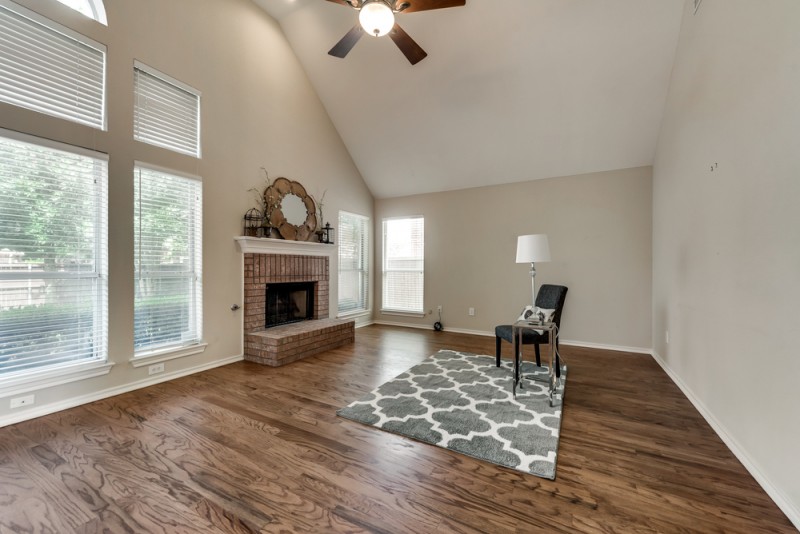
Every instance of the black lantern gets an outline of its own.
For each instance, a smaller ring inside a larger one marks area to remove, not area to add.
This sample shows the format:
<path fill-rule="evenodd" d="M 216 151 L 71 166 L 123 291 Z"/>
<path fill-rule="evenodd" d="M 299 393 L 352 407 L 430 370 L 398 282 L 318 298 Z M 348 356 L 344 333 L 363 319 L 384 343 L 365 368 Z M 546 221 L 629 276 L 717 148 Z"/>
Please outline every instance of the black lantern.
<path fill-rule="evenodd" d="M 334 244 L 335 230 L 328 221 L 322 229 L 322 238 L 321 242 L 327 244 Z"/>
<path fill-rule="evenodd" d="M 243 220 L 243 236 L 258 237 L 260 229 L 262 225 L 263 216 L 259 210 L 255 208 L 251 208 L 245 213 Z"/>

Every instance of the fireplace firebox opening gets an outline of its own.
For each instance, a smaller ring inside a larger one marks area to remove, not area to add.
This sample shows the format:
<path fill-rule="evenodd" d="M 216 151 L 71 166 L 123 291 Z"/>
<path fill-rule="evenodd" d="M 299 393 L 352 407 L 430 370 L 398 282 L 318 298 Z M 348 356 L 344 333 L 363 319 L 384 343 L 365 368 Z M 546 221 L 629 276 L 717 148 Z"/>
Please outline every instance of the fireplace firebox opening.
<path fill-rule="evenodd" d="M 267 283 L 266 294 L 265 328 L 312 319 L 314 319 L 314 282 L 294 282 L 290 283 Z"/>

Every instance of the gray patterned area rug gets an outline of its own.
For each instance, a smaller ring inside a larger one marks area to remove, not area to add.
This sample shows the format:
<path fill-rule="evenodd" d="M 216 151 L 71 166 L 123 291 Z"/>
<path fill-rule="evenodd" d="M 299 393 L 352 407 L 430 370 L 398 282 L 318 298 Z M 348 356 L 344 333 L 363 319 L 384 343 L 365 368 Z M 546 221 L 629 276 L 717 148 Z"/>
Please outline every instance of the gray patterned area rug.
<path fill-rule="evenodd" d="M 523 362 L 524 388 L 514 400 L 512 393 L 513 366 L 511 360 L 504 360 L 501 367 L 495 367 L 495 357 L 448 350 L 442 350 L 336 413 L 340 416 L 484 460 L 549 479 L 555 479 L 557 451 L 563 406 L 550 407 L 547 389 L 548 367 L 537 367 L 533 362 Z M 566 368 L 556 398 L 562 401 L 566 379 Z M 537 381 L 528 380 L 531 375 L 536 375 Z"/>

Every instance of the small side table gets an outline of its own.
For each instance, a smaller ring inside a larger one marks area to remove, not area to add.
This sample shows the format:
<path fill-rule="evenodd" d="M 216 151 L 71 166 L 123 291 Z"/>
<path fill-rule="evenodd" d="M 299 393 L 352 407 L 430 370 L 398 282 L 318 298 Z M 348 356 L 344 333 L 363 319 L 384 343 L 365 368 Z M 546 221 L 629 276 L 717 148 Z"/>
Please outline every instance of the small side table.
<path fill-rule="evenodd" d="M 552 322 L 542 322 L 526 320 L 516 321 L 512 326 L 512 334 L 518 338 L 518 350 L 514 358 L 514 378 L 512 391 L 515 399 L 517 386 L 523 390 L 523 377 L 521 374 L 521 355 L 523 348 L 522 339 L 524 330 L 534 330 L 548 333 L 548 337 L 549 371 L 548 375 L 549 401 L 551 407 L 554 407 L 555 393 L 561 383 L 560 368 L 557 373 L 557 367 L 560 367 L 560 357 L 557 352 L 556 344 L 556 340 L 558 333 L 558 329 L 556 324 Z"/>

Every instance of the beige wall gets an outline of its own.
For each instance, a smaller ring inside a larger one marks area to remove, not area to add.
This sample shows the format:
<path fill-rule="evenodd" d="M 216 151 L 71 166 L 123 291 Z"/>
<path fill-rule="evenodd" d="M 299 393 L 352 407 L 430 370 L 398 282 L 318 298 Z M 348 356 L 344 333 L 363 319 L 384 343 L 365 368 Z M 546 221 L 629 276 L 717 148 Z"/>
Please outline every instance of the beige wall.
<path fill-rule="evenodd" d="M 336 227 L 339 208 L 372 217 L 373 199 L 276 22 L 248 0 L 106 0 L 109 27 L 97 24 L 56 3 L 37 0 L 17 1 L 108 46 L 108 132 L 102 132 L 0 103 L 0 126 L 109 153 L 110 268 L 110 360 L 116 364 L 109 375 L 36 392 L 36 403 L 29 409 L 9 410 L 8 399 L 0 399 L 0 423 L 89 399 L 99 394 L 144 384 L 148 378 L 146 368 L 132 368 L 133 278 L 133 160 L 138 160 L 202 176 L 204 192 L 204 336 L 209 345 L 203 354 L 166 362 L 166 376 L 238 356 L 242 354 L 241 313 L 228 309 L 242 298 L 242 258 L 232 238 L 241 233 L 241 217 L 252 202 L 247 189 L 261 184 L 260 166 L 267 167 L 272 177 L 285 176 L 301 182 L 310 192 L 318 195 L 326 189 L 325 216 Z M 133 61 L 138 60 L 202 91 L 202 159 L 198 160 L 132 141 Z M 331 264 L 331 298 L 336 302 L 336 261 Z"/>
<path fill-rule="evenodd" d="M 510 322 L 531 299 L 529 264 L 515 264 L 516 237 L 523 234 L 542 233 L 548 234 L 553 262 L 537 264 L 537 288 L 542 282 L 569 286 L 562 322 L 562 339 L 575 342 L 649 350 L 651 346 L 651 167 L 639 168 L 400 198 L 376 200 L 375 213 L 376 258 L 375 273 L 375 320 L 415 325 L 431 325 L 436 319 L 436 305 L 443 305 L 443 322 L 446 329 L 486 333 L 493 332 L 495 325 Z M 423 214 L 425 218 L 425 308 L 435 313 L 418 319 L 380 313 L 381 277 L 382 218 Z M 469 306 L 477 309 L 474 317 L 467 316 Z"/>
<path fill-rule="evenodd" d="M 800 362 L 796 337 L 800 321 L 800 175 L 800 96 L 800 3 L 795 0 L 705 0 L 695 16 L 688 1 L 654 170 L 654 229 L 653 330 L 656 355 L 729 445 L 791 519 L 800 527 Z M 670 343 L 665 342 L 665 331 L 670 330 Z"/>

